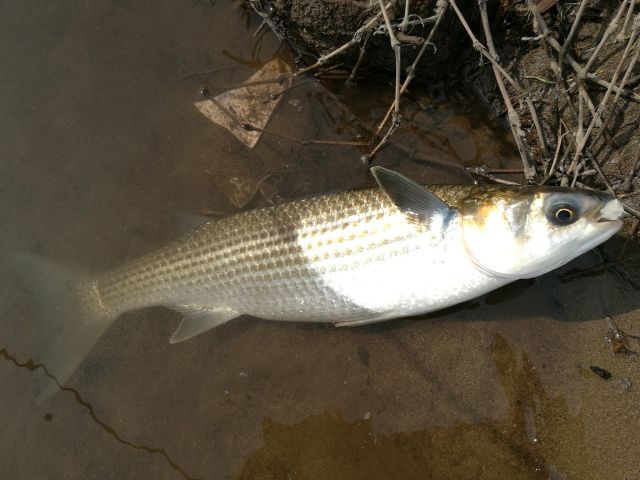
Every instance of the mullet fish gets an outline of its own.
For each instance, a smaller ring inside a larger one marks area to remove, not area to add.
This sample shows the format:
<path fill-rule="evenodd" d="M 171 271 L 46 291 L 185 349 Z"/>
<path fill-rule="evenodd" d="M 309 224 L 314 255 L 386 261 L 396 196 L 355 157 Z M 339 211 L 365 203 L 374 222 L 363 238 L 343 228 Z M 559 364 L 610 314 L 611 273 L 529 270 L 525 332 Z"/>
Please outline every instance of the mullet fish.
<path fill-rule="evenodd" d="M 22 259 L 21 270 L 38 279 L 49 299 L 45 313 L 50 327 L 41 360 L 64 382 L 108 325 L 123 312 L 160 304 L 183 313 L 183 319 L 170 341 L 179 342 L 244 314 L 272 320 L 327 322 L 340 326 L 352 326 L 430 312 L 466 301 L 518 279 L 534 277 L 556 268 L 605 241 L 621 228 L 622 203 L 603 193 L 555 187 L 455 186 L 422 186 L 391 170 L 375 167 L 371 170 L 381 188 L 321 196 L 242 213 L 207 223 L 169 245 L 93 279 L 81 279 L 53 265 Z M 71 293 L 65 288 L 69 281 L 73 286 Z"/>

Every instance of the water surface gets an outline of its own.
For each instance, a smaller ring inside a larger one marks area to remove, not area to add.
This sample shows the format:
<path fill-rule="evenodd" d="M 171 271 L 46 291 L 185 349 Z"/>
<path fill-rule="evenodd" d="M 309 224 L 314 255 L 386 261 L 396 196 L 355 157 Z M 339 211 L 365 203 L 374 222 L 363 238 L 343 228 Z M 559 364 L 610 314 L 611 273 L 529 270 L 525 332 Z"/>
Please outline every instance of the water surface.
<path fill-rule="evenodd" d="M 640 329 L 640 294 L 612 273 L 563 279 L 560 271 L 530 282 L 520 282 L 475 301 L 438 314 L 351 329 L 262 321 L 244 317 L 181 344 L 167 343 L 180 318 L 163 307 L 128 313 L 110 327 L 62 390 L 40 405 L 32 390 L 39 375 L 37 304 L 15 273 L 3 265 L 0 275 L 0 464 L 7 479 L 115 478 L 128 479 L 381 479 L 394 478 L 631 479 L 640 471 L 640 442 L 637 430 L 640 376 L 636 355 L 614 354 L 606 338 L 611 316 L 619 328 L 636 335 Z M 178 213 L 232 213 L 238 210 L 238 180 L 247 187 L 242 209 L 323 192 L 373 185 L 356 146 L 310 145 L 266 134 L 252 150 L 204 117 L 195 107 L 205 86 L 212 96 L 243 82 L 268 61 L 290 62 L 288 54 L 269 33 L 253 36 L 259 22 L 238 2 L 93 2 L 4 2 L 0 19 L 0 252 L 28 252 L 80 271 L 99 273 L 166 243 L 184 231 Z M 375 161 L 428 183 L 472 181 L 461 165 L 519 166 L 506 134 L 461 93 L 426 94 L 416 89 L 407 103 L 406 123 Z M 270 131 L 296 138 L 353 140 L 366 135 L 390 103 L 392 91 L 385 83 L 330 92 L 321 83 L 307 82 L 285 93 L 268 125 Z M 587 254 L 562 271 L 589 268 L 601 261 L 596 254 Z M 596 374 L 591 366 L 610 372 L 609 380 Z"/>

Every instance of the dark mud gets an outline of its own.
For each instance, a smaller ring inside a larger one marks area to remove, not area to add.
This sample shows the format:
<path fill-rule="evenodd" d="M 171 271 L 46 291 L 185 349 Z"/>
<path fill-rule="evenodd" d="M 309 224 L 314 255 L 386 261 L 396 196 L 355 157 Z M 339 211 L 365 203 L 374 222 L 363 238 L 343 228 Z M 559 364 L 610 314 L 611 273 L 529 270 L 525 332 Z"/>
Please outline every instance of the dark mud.
<path fill-rule="evenodd" d="M 636 355 L 612 351 L 609 316 L 630 336 L 640 329 L 640 296 L 627 280 L 606 269 L 587 275 L 566 275 L 601 268 L 601 256 L 591 252 L 561 270 L 431 316 L 350 329 L 239 319 L 182 344 L 167 343 L 180 318 L 163 307 L 125 314 L 110 327 L 69 381 L 51 399 L 38 404 L 33 391 L 37 379 L 45 375 L 37 347 L 41 327 L 29 286 L 0 262 L 0 462 L 3 479 L 119 478 L 123 479 L 326 478 L 512 478 L 631 479 L 640 469 L 637 423 L 640 377 Z M 231 201 L 240 179 L 254 194 L 243 209 L 321 192 L 362 187 L 372 183 L 356 146 L 303 144 L 266 133 L 252 150 L 196 110 L 204 86 L 214 95 L 241 83 L 269 60 L 292 61 L 271 35 L 252 36 L 259 23 L 236 3 L 141 2 L 134 6 L 106 1 L 7 5 L 0 18 L 2 90 L 0 94 L 0 249 L 3 259 L 14 252 L 29 252 L 72 269 L 96 274 L 166 243 L 182 232 L 176 212 L 232 213 L 239 208 Z M 471 182 L 463 166 L 485 164 L 497 169 L 519 164 L 508 136 L 468 95 L 415 90 L 395 143 L 382 151 L 377 161 L 426 183 Z M 393 94 L 385 83 L 369 83 L 364 89 L 329 89 L 308 81 L 283 96 L 267 128 L 290 137 L 351 140 L 369 132 Z M 592 365 L 611 373 L 609 380 L 592 373 Z M 614 242 L 606 247 L 614 258 L 623 244 Z M 637 340 L 628 336 L 629 350 L 640 350 Z"/>
<path fill-rule="evenodd" d="M 270 14 L 277 29 L 302 60 L 311 61 L 334 50 L 350 40 L 358 28 L 366 21 L 380 11 L 378 3 L 365 0 L 340 1 L 275 0 L 271 2 L 263 2 L 262 10 Z M 418 65 L 417 72 L 421 79 L 432 82 L 442 82 L 459 77 L 463 64 L 455 59 L 469 47 L 462 28 L 451 15 L 447 15 L 443 21 L 441 32 L 436 35 L 427 61 Z M 395 70 L 395 58 L 386 35 L 374 34 L 368 40 L 366 51 L 361 64 L 363 72 L 360 77 L 375 76 L 384 72 L 383 76 Z M 432 17 L 436 3 L 434 0 L 420 0 L 411 4 L 412 12 L 423 18 Z M 359 54 L 359 45 L 355 45 L 335 59 L 347 69 L 356 64 Z M 417 46 L 405 45 L 403 49 L 403 68 L 407 68 L 413 61 L 419 49 Z M 426 36 L 430 28 L 430 23 L 412 26 L 406 33 L 413 36 Z M 390 9 L 392 18 L 401 18 L 405 2 L 396 2 L 395 8 Z M 471 12 L 470 5 L 464 5 L 463 10 Z"/>

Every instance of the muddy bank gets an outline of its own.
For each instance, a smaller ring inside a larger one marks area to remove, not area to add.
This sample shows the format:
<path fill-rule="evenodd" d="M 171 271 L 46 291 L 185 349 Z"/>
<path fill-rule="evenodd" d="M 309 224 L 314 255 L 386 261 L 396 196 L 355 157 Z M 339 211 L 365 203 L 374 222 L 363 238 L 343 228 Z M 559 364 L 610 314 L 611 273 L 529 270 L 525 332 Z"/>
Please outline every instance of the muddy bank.
<path fill-rule="evenodd" d="M 264 2 L 260 10 L 269 13 L 277 30 L 299 56 L 300 60 L 312 62 L 336 49 L 353 38 L 356 33 L 358 43 L 335 58 L 335 62 L 341 63 L 344 69 L 349 70 L 356 65 L 361 54 L 361 46 L 365 45 L 360 64 L 362 76 L 393 72 L 395 68 L 395 57 L 383 25 L 378 25 L 375 29 L 357 34 L 358 29 L 380 12 L 379 3 L 368 0 L 335 0 L 319 2 L 311 0 L 275 0 L 270 3 Z M 468 43 L 463 34 L 463 29 L 451 14 L 446 14 L 442 20 L 440 31 L 435 34 L 429 47 L 429 60 L 417 64 L 417 72 L 423 80 L 438 82 L 458 77 L 462 63 L 453 61 L 466 49 Z M 437 6 L 435 0 L 412 1 L 410 23 L 403 31 L 402 66 L 405 71 L 416 58 L 422 44 L 420 40 L 427 37 L 441 8 Z M 397 1 L 389 10 L 390 19 L 402 19 L 404 6 Z M 465 11 L 472 13 L 467 5 Z"/>

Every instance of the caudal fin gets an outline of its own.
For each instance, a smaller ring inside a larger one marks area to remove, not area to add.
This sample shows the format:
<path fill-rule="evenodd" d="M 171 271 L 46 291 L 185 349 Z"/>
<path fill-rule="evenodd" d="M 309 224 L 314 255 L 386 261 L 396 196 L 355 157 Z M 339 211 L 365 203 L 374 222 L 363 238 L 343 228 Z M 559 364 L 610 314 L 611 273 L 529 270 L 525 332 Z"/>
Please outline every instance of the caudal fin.
<path fill-rule="evenodd" d="M 11 257 L 10 262 L 27 290 L 31 292 L 37 306 L 39 339 L 38 350 L 34 355 L 35 359 L 46 366 L 47 370 L 56 377 L 61 384 L 65 383 L 79 364 L 111 322 L 110 315 L 101 307 L 97 293 L 88 276 L 71 271 L 59 265 L 31 255 L 19 254 Z M 42 376 L 37 386 L 37 396 L 40 401 L 54 394 L 57 388 L 53 381 Z"/>

